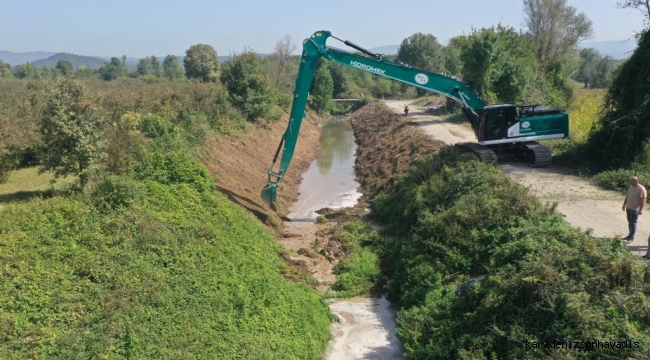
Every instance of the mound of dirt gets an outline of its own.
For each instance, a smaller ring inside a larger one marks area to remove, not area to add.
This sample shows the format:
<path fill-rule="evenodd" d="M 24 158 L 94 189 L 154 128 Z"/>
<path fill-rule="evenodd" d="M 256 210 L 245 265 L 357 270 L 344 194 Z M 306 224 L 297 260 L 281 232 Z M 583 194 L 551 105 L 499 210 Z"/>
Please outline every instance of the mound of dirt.
<path fill-rule="evenodd" d="M 282 226 L 282 218 L 288 214 L 288 209 L 298 198 L 298 190 L 303 174 L 317 155 L 319 148 L 322 119 L 312 114 L 303 119 L 295 152 L 290 166 L 278 191 L 278 212 L 274 211 L 260 199 L 260 192 L 267 182 L 267 174 L 270 167 L 278 145 L 287 127 L 288 119 L 286 115 L 278 122 L 255 127 L 243 134 L 236 136 L 222 136 L 208 140 L 202 150 L 202 159 L 215 179 L 217 187 L 234 202 L 244 207 L 260 219 L 264 223 L 277 230 Z"/>
<path fill-rule="evenodd" d="M 446 144 L 441 141 L 433 139 L 424 134 L 402 116 L 396 114 L 381 102 L 375 102 L 367 105 L 353 114 L 350 118 L 358 146 L 355 173 L 365 196 L 373 196 L 382 191 L 387 192 L 391 191 L 393 182 L 397 176 L 406 172 L 413 164 L 417 160 L 441 149 Z"/>

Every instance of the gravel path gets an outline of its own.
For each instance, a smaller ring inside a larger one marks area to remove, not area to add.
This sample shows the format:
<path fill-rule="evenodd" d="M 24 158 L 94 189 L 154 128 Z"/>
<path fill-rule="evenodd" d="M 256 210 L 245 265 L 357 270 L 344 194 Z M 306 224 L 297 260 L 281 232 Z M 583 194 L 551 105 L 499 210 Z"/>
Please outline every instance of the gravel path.
<path fill-rule="evenodd" d="M 627 235 L 627 224 L 625 212 L 620 210 L 625 196 L 620 193 L 600 189 L 584 179 L 570 174 L 569 170 L 553 165 L 543 168 L 533 168 L 515 160 L 500 162 L 499 167 L 511 178 L 526 186 L 544 202 L 557 203 L 557 210 L 565 216 L 567 221 L 572 225 L 583 230 L 591 229 L 594 237 L 614 237 Z M 444 122 L 440 118 L 426 114 L 423 110 L 414 105 L 410 105 L 409 119 L 428 134 L 449 144 L 471 141 L 476 141 L 472 130 L 466 126 Z M 633 243 L 629 245 L 631 251 L 640 256 L 645 254 L 647 248 L 650 231 L 649 214 L 640 216 L 636 237 Z M 398 113 L 403 113 L 403 105 L 411 103 L 407 101 L 385 101 L 386 105 Z"/>

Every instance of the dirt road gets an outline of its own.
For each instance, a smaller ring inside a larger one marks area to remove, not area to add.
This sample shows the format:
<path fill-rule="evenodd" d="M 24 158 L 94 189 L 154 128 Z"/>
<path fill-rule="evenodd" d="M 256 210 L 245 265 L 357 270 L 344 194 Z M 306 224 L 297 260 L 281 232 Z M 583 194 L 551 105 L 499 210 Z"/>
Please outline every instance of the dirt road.
<path fill-rule="evenodd" d="M 621 209 L 624 197 L 619 193 L 603 190 L 593 185 L 586 180 L 577 176 L 572 175 L 570 170 L 553 165 L 543 168 L 533 168 L 515 160 L 501 161 L 499 167 L 511 178 L 528 187 L 544 202 L 557 203 L 557 210 L 562 213 L 570 224 L 583 230 L 591 229 L 594 237 L 614 237 L 627 235 L 627 225 L 625 214 Z M 471 129 L 462 125 L 447 123 L 437 117 L 426 114 L 423 110 L 414 105 L 409 105 L 409 120 L 415 123 L 427 134 L 448 144 L 470 141 L 475 141 L 475 137 Z M 631 251 L 638 255 L 645 255 L 648 243 L 647 239 L 650 232 L 650 213 L 639 217 L 638 228 L 636 238 L 633 243 L 629 245 Z M 388 107 L 401 114 L 405 105 L 411 102 L 403 101 L 384 101 Z"/>

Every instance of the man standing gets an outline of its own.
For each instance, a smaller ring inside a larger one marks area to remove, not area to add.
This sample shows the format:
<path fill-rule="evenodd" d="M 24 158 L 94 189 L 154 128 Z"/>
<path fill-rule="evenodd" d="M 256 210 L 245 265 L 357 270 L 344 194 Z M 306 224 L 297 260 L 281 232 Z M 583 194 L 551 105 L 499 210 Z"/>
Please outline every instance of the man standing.
<path fill-rule="evenodd" d="M 635 232 L 636 232 L 638 216 L 642 214 L 643 209 L 646 202 L 647 192 L 644 186 L 639 184 L 638 177 L 634 176 L 630 178 L 630 184 L 622 207 L 622 211 L 626 211 L 629 230 L 629 235 L 623 239 L 630 243 L 634 240 Z"/>

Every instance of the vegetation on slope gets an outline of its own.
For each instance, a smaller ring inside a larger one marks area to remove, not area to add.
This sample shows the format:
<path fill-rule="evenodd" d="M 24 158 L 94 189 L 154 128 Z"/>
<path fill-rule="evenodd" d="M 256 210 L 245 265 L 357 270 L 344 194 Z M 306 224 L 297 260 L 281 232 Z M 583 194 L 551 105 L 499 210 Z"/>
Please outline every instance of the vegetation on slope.
<path fill-rule="evenodd" d="M 63 79 L 48 94 L 74 93 L 72 104 L 59 101 L 66 96 L 33 97 L 38 100 L 24 104 L 35 112 L 21 117 L 33 130 L 35 119 L 56 104 L 72 109 L 80 104 L 102 116 L 91 118 L 101 124 L 101 139 L 106 145 L 106 156 L 89 164 L 85 188 L 72 186 L 67 190 L 41 193 L 53 197 L 5 206 L 1 211 L 0 242 L 0 357 L 4 359 L 44 358 L 213 358 L 266 358 L 321 359 L 329 340 L 330 313 L 322 297 L 306 284 L 287 280 L 300 278 L 280 260 L 283 251 L 269 230 L 250 214 L 215 190 L 214 179 L 194 155 L 194 147 L 213 131 L 233 118 L 219 116 L 218 85 L 187 84 L 186 92 L 156 86 L 144 87 L 137 99 L 130 98 L 143 82 L 115 82 L 99 95 L 77 85 L 67 92 L 69 80 Z M 52 116 L 69 130 L 77 123 L 72 113 L 62 109 L 63 116 Z M 38 147 L 40 139 L 31 132 L 24 144 Z M 17 115 L 22 109 L 15 107 L 4 114 Z M 29 157 L 18 151 L 19 162 Z M 86 144 L 82 135 L 79 147 L 98 144 Z"/>
<path fill-rule="evenodd" d="M 572 156 L 586 164 L 590 172 L 598 174 L 594 177 L 596 183 L 606 188 L 617 190 L 625 189 L 630 175 L 638 175 L 643 183 L 647 182 L 650 178 L 650 149 L 649 140 L 650 85 L 650 33 L 646 31 L 640 35 L 638 46 L 632 55 L 617 71 L 605 97 L 601 112 L 591 129 L 585 145 L 577 147 L 572 150 Z"/>
<path fill-rule="evenodd" d="M 399 311 L 399 335 L 405 345 L 407 358 L 487 359 L 491 358 L 532 359 L 561 357 L 570 358 L 601 358 L 605 356 L 637 358 L 645 354 L 650 346 L 650 302 L 646 296 L 650 291 L 650 268 L 636 264 L 626 247 L 617 239 L 595 239 L 569 226 L 554 209 L 541 204 L 522 186 L 515 183 L 497 169 L 474 160 L 473 156 L 459 154 L 455 148 L 447 148 L 423 161 L 395 183 L 395 192 L 376 196 L 374 203 L 380 218 L 389 229 L 382 262 L 389 278 L 389 293 Z M 581 349 L 529 348 L 526 343 L 551 342 L 632 341 L 632 348 L 606 348 L 595 351 Z"/>
<path fill-rule="evenodd" d="M 378 252 L 383 274 L 388 278 L 387 291 L 398 313 L 398 333 L 405 347 L 405 359 L 493 359 L 588 358 L 643 358 L 650 344 L 650 303 L 647 299 L 650 289 L 650 267 L 635 260 L 620 239 L 596 239 L 569 226 L 553 207 L 541 204 L 527 189 L 511 180 L 498 169 L 476 161 L 473 155 L 458 153 L 455 147 L 446 147 L 424 158 L 416 152 L 405 151 L 428 139 L 422 134 L 396 140 L 398 117 L 385 109 L 382 118 L 379 104 L 370 104 L 353 115 L 353 126 L 359 143 L 357 175 L 363 180 L 363 193 L 374 197 L 373 204 L 379 221 L 386 226 L 381 239 L 366 243 L 367 248 Z M 594 341 L 615 342 L 613 347 L 586 350 Z M 544 342 L 565 341 L 564 349 L 549 348 Z M 395 126 L 376 127 L 377 123 L 390 122 L 392 116 Z M 577 340 L 584 348 L 573 348 Z M 627 340 L 630 347 L 619 349 Z M 382 186 L 372 185 L 383 181 Z"/>
<path fill-rule="evenodd" d="M 0 305 L 0 357 L 6 359 L 43 358 L 209 358 L 218 355 L 225 358 L 254 357 L 269 358 L 319 359 L 329 339 L 329 316 L 327 306 L 318 294 L 305 285 L 286 281 L 281 274 L 289 271 L 276 254 L 281 250 L 272 235 L 249 214 L 231 203 L 222 195 L 211 190 L 201 191 L 186 183 L 165 185 L 151 180 L 133 181 L 108 177 L 97 185 L 97 190 L 87 196 L 36 201 L 4 209 L 0 231 L 2 258 Z"/>

